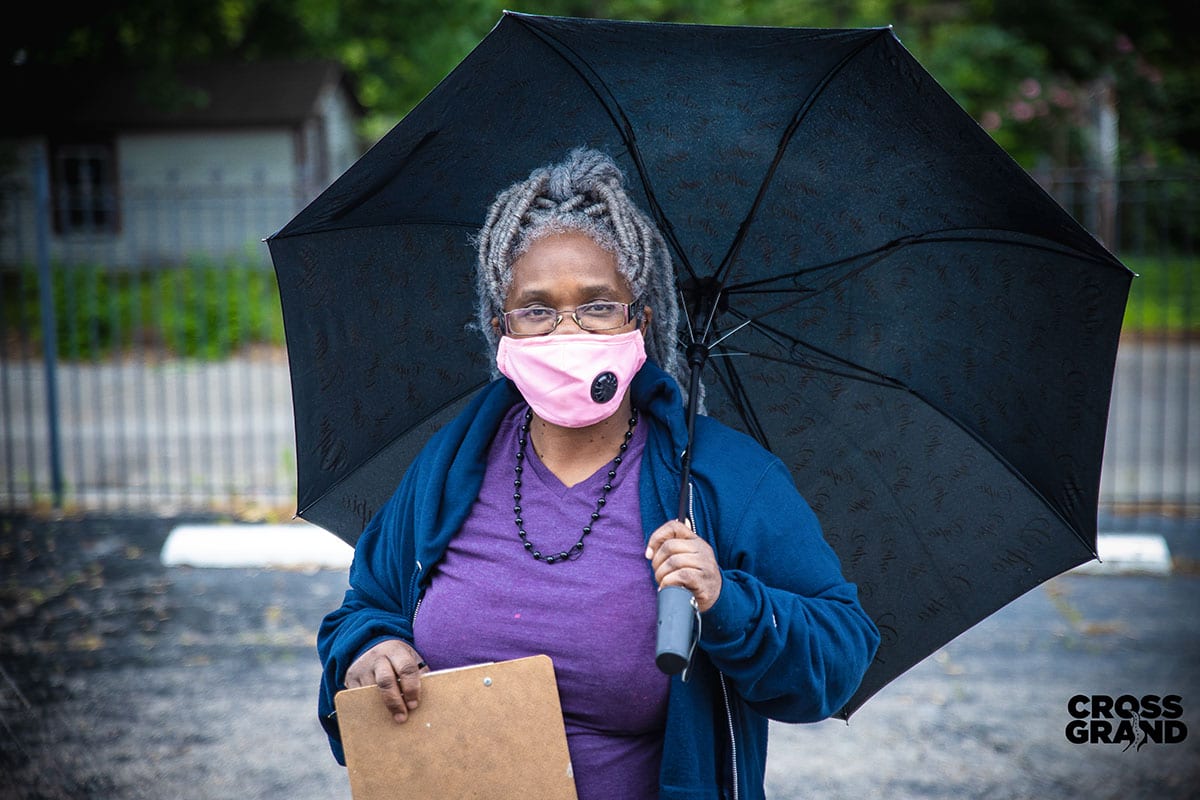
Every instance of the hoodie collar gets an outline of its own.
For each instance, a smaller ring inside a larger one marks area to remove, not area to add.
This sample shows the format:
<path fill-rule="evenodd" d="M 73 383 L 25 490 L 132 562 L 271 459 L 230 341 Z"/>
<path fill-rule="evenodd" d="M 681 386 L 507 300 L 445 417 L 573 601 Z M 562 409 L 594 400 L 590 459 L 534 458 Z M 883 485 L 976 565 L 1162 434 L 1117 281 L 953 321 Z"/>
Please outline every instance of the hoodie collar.
<path fill-rule="evenodd" d="M 671 450 L 677 459 L 687 446 L 686 412 L 680 388 L 671 376 L 654 363 L 647 361 L 635 377 L 631 387 L 632 397 L 634 406 L 648 413 L 668 430 Z"/>

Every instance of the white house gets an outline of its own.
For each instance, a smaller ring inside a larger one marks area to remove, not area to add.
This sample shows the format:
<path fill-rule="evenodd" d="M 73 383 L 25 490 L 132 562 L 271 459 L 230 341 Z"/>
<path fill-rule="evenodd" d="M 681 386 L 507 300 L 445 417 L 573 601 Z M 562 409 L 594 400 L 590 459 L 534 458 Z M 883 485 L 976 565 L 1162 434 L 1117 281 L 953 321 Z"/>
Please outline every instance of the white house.
<path fill-rule="evenodd" d="M 174 76 L 14 66 L 0 69 L 0 88 L 10 111 L 0 128 L 0 267 L 29 263 L 35 254 L 38 162 L 47 166 L 49 252 L 54 263 L 146 267 L 175 263 L 199 256 L 268 259 L 262 239 L 279 228 L 349 166 L 363 151 L 355 127 L 363 111 L 342 68 L 329 61 L 273 61 L 213 65 L 181 69 Z"/>

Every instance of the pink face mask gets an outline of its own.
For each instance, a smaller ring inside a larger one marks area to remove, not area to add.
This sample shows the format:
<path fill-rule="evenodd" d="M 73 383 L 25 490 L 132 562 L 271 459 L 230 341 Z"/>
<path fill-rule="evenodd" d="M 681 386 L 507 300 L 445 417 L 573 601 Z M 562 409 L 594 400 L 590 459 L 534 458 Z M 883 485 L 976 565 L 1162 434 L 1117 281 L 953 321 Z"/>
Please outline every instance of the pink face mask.
<path fill-rule="evenodd" d="M 498 370 L 514 382 L 524 398 L 539 417 L 553 424 L 571 428 L 581 428 L 597 423 L 615 413 L 633 378 L 646 360 L 644 340 L 640 329 L 627 333 L 611 335 L 591 334 L 556 334 L 525 338 L 502 336 L 497 353 Z"/>

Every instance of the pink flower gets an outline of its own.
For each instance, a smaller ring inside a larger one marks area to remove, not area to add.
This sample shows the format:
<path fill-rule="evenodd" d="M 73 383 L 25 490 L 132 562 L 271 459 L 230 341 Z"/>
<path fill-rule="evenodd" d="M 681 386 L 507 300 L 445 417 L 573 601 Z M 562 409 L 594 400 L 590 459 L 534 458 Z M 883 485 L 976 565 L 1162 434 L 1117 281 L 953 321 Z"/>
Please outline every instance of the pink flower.
<path fill-rule="evenodd" d="M 1014 119 L 1020 122 L 1027 122 L 1033 119 L 1035 115 L 1035 108 L 1030 104 L 1023 101 L 1017 101 L 1012 103 L 1009 110 Z"/>
<path fill-rule="evenodd" d="M 1139 75 L 1151 83 L 1157 85 L 1161 84 L 1163 79 L 1161 71 L 1156 67 L 1143 60 L 1139 59 L 1136 70 Z"/>
<path fill-rule="evenodd" d="M 993 110 L 987 110 L 981 115 L 980 122 L 981 126 L 986 130 L 991 131 L 997 130 L 1001 127 L 1002 121 L 1000 114 Z"/>
<path fill-rule="evenodd" d="M 1039 82 L 1035 79 L 1031 77 L 1025 79 L 1020 83 L 1019 88 L 1020 93 L 1025 97 L 1029 99 L 1037 98 L 1041 93 L 1041 87 Z"/>
<path fill-rule="evenodd" d="M 1060 86 L 1054 86 L 1051 92 L 1051 102 L 1058 107 L 1065 109 L 1073 108 L 1076 104 L 1075 94 L 1067 88 Z"/>

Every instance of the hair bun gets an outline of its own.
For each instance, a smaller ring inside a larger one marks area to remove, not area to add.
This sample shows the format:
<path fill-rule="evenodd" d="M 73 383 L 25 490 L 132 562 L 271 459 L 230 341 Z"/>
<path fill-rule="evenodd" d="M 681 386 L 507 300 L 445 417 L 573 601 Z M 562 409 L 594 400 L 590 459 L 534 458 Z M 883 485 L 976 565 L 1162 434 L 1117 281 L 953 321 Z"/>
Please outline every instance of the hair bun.
<path fill-rule="evenodd" d="M 593 193 L 599 185 L 607 184 L 613 188 L 621 188 L 624 177 L 618 166 L 610 157 L 599 151 L 587 148 L 576 148 L 570 152 L 565 160 L 551 169 L 545 192 L 548 198 L 557 202 L 564 202 L 580 194 Z"/>

